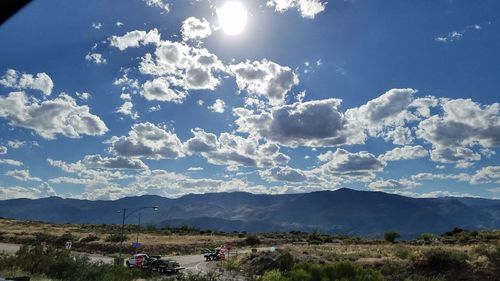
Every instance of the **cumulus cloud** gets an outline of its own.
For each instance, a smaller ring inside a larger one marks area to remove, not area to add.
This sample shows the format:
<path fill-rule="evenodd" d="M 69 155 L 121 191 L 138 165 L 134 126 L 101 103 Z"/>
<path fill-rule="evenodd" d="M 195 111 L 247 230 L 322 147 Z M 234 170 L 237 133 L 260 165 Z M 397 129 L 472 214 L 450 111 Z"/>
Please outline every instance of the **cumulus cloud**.
<path fill-rule="evenodd" d="M 104 58 L 102 54 L 98 53 L 90 53 L 89 51 L 85 57 L 85 58 L 87 61 L 92 62 L 96 64 L 106 64 L 107 62 L 105 58 Z"/>
<path fill-rule="evenodd" d="M 270 169 L 259 172 L 260 176 L 270 181 L 287 182 L 302 182 L 306 181 L 308 177 L 305 172 L 299 169 L 295 169 L 287 166 L 285 167 L 274 167 Z"/>
<path fill-rule="evenodd" d="M 251 95 L 261 96 L 266 97 L 271 105 L 279 105 L 283 104 L 287 94 L 293 87 L 299 83 L 299 79 L 297 74 L 293 70 L 286 66 L 282 66 L 273 62 L 266 60 L 260 61 L 248 61 L 233 65 L 229 65 L 228 67 L 230 71 L 236 78 L 236 80 L 239 90 L 246 91 Z"/>
<path fill-rule="evenodd" d="M 267 6 L 274 7 L 276 11 L 282 13 L 288 10 L 288 9 L 295 8 L 301 13 L 302 17 L 307 18 L 313 19 L 316 15 L 324 11 L 326 6 L 327 2 L 319 0 L 267 0 Z"/>
<path fill-rule="evenodd" d="M 488 166 L 477 170 L 472 176 L 470 180 L 471 185 L 472 184 L 484 184 L 494 182 L 498 184 L 499 182 L 500 184 L 500 166 Z"/>
<path fill-rule="evenodd" d="M 79 106 L 73 98 L 63 93 L 58 97 L 52 100 L 48 100 L 40 101 L 36 99 L 29 98 L 22 92 L 12 92 L 6 97 L 0 97 L 0 117 L 7 119 L 10 126 L 20 127 L 34 130 L 39 135 L 47 139 L 53 139 L 59 134 L 72 138 L 78 138 L 84 135 L 96 136 L 105 134 L 108 130 L 105 124 L 98 116 L 91 114 L 88 106 Z"/>
<path fill-rule="evenodd" d="M 7 147 L 3 146 L 0 146 L 0 156 L 2 154 L 6 154 L 8 151 Z"/>
<path fill-rule="evenodd" d="M 199 19 L 194 17 L 190 17 L 183 21 L 181 29 L 182 36 L 184 41 L 193 40 L 197 40 L 205 38 L 211 35 L 212 31 L 209 22 L 205 18 Z"/>
<path fill-rule="evenodd" d="M 142 45 L 154 44 L 158 45 L 160 41 L 160 34 L 156 28 L 149 31 L 150 32 L 136 30 L 128 32 L 122 36 L 113 36 L 109 38 L 110 45 L 117 48 L 122 51 L 128 48 L 136 48 Z"/>
<path fill-rule="evenodd" d="M 198 154 L 205 158 L 209 163 L 217 165 L 225 165 L 235 168 L 239 166 L 249 166 L 266 167 L 286 164 L 290 158 L 279 151 L 279 146 L 268 143 L 260 145 L 256 139 L 249 138 L 245 138 L 227 133 L 223 133 L 218 137 L 214 134 L 205 132 L 203 129 L 191 130 L 194 136 L 185 143 L 187 150 L 192 154 Z"/>
<path fill-rule="evenodd" d="M 47 183 L 41 183 L 39 186 L 31 188 L 21 187 L 17 186 L 13 187 L 0 187 L 0 199 L 5 200 L 19 198 L 27 198 L 31 199 L 47 197 L 53 196 L 57 196 L 57 195 L 53 188 Z"/>
<path fill-rule="evenodd" d="M 8 69 L 5 74 L 0 80 L 0 85 L 11 88 L 22 90 L 28 89 L 37 90 L 41 91 L 45 96 L 49 96 L 52 92 L 54 84 L 51 78 L 45 73 L 39 73 L 35 75 L 20 72 L 13 69 Z"/>
<path fill-rule="evenodd" d="M 217 99 L 212 106 L 210 106 L 207 108 L 213 112 L 220 113 L 224 113 L 226 105 L 224 101 L 220 99 Z"/>
<path fill-rule="evenodd" d="M 333 146 L 347 144 L 363 143 L 365 138 L 363 132 L 349 125 L 343 113 L 338 111 L 341 101 L 337 99 L 328 99 L 323 100 L 304 102 L 299 102 L 289 105 L 285 105 L 278 107 L 273 107 L 270 112 L 264 112 L 257 114 L 250 110 L 242 108 L 238 108 L 234 109 L 234 114 L 238 117 L 235 122 L 238 126 L 238 131 L 248 133 L 278 143 L 282 145 L 294 147 L 299 146 Z"/>
<path fill-rule="evenodd" d="M 86 101 L 90 99 L 91 98 L 91 94 L 86 92 L 81 92 L 83 93 L 77 92 L 76 91 L 76 96 L 80 99 L 84 101 Z"/>
<path fill-rule="evenodd" d="M 162 13 L 168 13 L 170 10 L 170 4 L 165 0 L 142 0 L 149 6 L 158 8 L 162 10 Z"/>
<path fill-rule="evenodd" d="M 146 81 L 142 86 L 141 95 L 148 100 L 152 101 L 154 100 L 166 102 L 181 103 L 183 102 L 187 95 L 186 93 L 178 90 L 171 89 L 169 82 L 165 79 L 161 78 L 157 78 L 150 81 Z"/>
<path fill-rule="evenodd" d="M 366 151 L 361 151 L 356 153 L 352 153 L 343 149 L 337 149 L 335 152 L 329 151 L 318 156 L 319 161 L 326 162 L 319 168 L 326 174 L 351 176 L 354 177 L 361 177 L 360 181 L 364 179 L 373 177 L 375 172 L 382 171 L 385 166 L 384 162 L 380 160 L 372 154 Z"/>
<path fill-rule="evenodd" d="M 185 154 L 183 145 L 175 133 L 169 132 L 162 129 L 151 123 L 147 122 L 133 125 L 127 136 L 113 137 L 105 142 L 111 145 L 110 146 L 109 151 L 115 155 L 127 157 L 144 157 L 150 159 L 176 159 L 184 156 Z"/>
<path fill-rule="evenodd" d="M 378 158 L 384 161 L 393 161 L 413 159 L 421 158 L 425 157 L 429 155 L 428 151 L 423 147 L 420 145 L 416 145 L 418 146 L 407 146 L 394 148 L 393 150 L 388 151 L 384 154 Z"/>
<path fill-rule="evenodd" d="M 442 107 L 442 113 L 438 115 L 434 115 L 420 122 L 416 133 L 417 137 L 423 139 L 432 145 L 431 160 L 443 163 L 456 163 L 457 167 L 465 168 L 471 166 L 473 162 L 481 160 L 481 155 L 473 151 L 471 148 L 477 145 L 484 148 L 498 147 L 500 143 L 500 104 L 496 103 L 487 106 L 483 106 L 469 99 L 457 99 L 453 100 L 445 100 L 441 101 Z"/>
<path fill-rule="evenodd" d="M 220 79 L 215 77 L 215 73 L 223 71 L 225 67 L 215 55 L 202 48 L 190 47 L 184 43 L 176 42 L 172 42 L 167 40 L 162 42 L 156 49 L 154 55 L 148 53 L 142 58 L 139 69 L 142 74 L 150 75 L 160 77 L 169 83 L 170 88 L 174 87 L 178 87 L 184 90 L 213 90 L 220 84 Z"/>
<path fill-rule="evenodd" d="M 29 170 L 10 170 L 5 173 L 5 175 L 15 178 L 18 180 L 23 181 L 42 181 L 40 178 L 31 176 Z"/>
<path fill-rule="evenodd" d="M 97 168 L 120 169 L 138 169 L 147 170 L 148 166 L 139 159 L 133 158 L 127 158 L 122 156 L 110 157 L 104 157 L 100 155 L 86 155 L 81 162 L 84 165 L 88 168 Z"/>
<path fill-rule="evenodd" d="M 408 88 L 406 89 L 392 89 L 378 97 L 357 108 L 353 108 L 346 111 L 346 116 L 352 123 L 357 125 L 361 130 L 366 130 L 370 136 L 378 137 L 382 137 L 386 140 L 393 140 L 393 143 L 402 145 L 411 143 L 412 137 L 410 130 L 403 127 L 408 120 L 417 120 L 417 117 L 409 112 L 408 109 L 413 100 L 413 95 L 418 91 Z"/>

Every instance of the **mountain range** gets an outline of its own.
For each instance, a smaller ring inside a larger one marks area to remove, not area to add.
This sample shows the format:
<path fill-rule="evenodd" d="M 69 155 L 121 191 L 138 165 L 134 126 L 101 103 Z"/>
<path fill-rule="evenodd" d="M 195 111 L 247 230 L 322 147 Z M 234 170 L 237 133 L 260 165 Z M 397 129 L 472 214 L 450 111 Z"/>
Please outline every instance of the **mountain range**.
<path fill-rule="evenodd" d="M 298 230 L 361 236 L 379 237 L 389 230 L 397 231 L 405 237 L 412 237 L 424 232 L 439 234 L 456 227 L 471 229 L 500 229 L 500 200 L 476 198 L 445 197 L 441 198 L 413 198 L 373 191 L 359 191 L 344 188 L 333 191 L 322 191 L 298 194 L 266 195 L 240 192 L 222 193 L 192 194 L 174 199 L 151 195 L 124 198 L 111 201 L 93 201 L 53 197 L 38 199 L 14 199 L 0 201 L 0 217 L 60 223 L 86 223 L 99 224 L 122 223 L 122 214 L 117 212 L 126 208 L 129 215 L 134 209 L 146 206 L 158 206 L 158 211 L 148 208 L 140 211 L 142 224 L 153 224 L 159 227 L 170 226 L 186 226 L 230 232 L 235 231 L 261 232 Z M 138 222 L 137 212 L 126 218 L 126 223 L 134 224 Z"/>

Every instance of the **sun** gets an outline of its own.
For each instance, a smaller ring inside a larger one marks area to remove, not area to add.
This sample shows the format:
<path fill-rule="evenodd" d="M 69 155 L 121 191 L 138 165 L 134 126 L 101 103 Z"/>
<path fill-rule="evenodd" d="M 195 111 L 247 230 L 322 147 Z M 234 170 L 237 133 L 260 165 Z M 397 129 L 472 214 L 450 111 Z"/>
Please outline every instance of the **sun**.
<path fill-rule="evenodd" d="M 237 1 L 227 1 L 221 8 L 217 8 L 216 12 L 220 25 L 224 32 L 228 35 L 235 35 L 239 34 L 244 30 L 247 23 L 248 14 L 246 9 L 244 5 Z"/>

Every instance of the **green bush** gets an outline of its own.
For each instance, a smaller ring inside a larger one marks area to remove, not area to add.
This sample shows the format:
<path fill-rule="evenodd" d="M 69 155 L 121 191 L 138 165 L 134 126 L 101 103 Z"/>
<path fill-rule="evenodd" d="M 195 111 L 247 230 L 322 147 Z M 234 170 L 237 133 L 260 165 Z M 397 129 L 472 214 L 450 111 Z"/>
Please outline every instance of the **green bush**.
<path fill-rule="evenodd" d="M 276 258 L 276 262 L 278 266 L 278 269 L 282 271 L 289 271 L 293 268 L 294 264 L 294 259 L 293 255 L 288 252 L 284 252 L 286 253 L 282 253 Z"/>
<path fill-rule="evenodd" d="M 260 239 L 256 236 L 254 235 L 250 235 L 252 236 L 248 236 L 245 240 L 245 243 L 250 246 L 254 246 L 257 245 L 261 243 Z"/>
<path fill-rule="evenodd" d="M 139 270 L 129 269 L 124 267 L 105 264 L 100 264 L 92 263 L 87 257 L 79 256 L 72 256 L 69 251 L 55 249 L 50 247 L 45 249 L 41 246 L 22 246 L 15 256 L 3 257 L 0 261 L 0 270 L 9 270 L 18 269 L 31 274 L 39 274 L 59 280 L 86 281 L 100 280 L 117 281 L 121 281 L 136 280 L 146 273 Z"/>
<path fill-rule="evenodd" d="M 331 264 L 323 265 L 306 263 L 297 266 L 290 272 L 289 279 L 284 279 L 294 281 L 305 280 L 318 281 L 339 280 L 362 281 L 380 281 L 385 280 L 380 272 L 370 269 L 365 269 L 360 266 L 350 262 L 338 262 Z"/>
<path fill-rule="evenodd" d="M 434 239 L 434 235 L 431 233 L 424 233 L 420 234 L 417 238 L 417 240 L 421 241 L 428 242 L 432 241 Z"/>
<path fill-rule="evenodd" d="M 465 266 L 467 261 L 469 258 L 467 254 L 463 252 L 452 250 L 447 250 L 440 248 L 435 248 L 424 252 L 424 259 L 419 266 L 427 270 L 436 272 L 440 271 L 444 271 Z"/>
<path fill-rule="evenodd" d="M 384 234 L 384 240 L 391 243 L 395 243 L 395 240 L 400 237 L 400 234 L 397 232 L 393 231 L 389 231 Z"/>
<path fill-rule="evenodd" d="M 394 248 L 394 255 L 399 258 L 402 259 L 408 259 L 411 253 L 410 249 L 407 248 L 407 247 L 399 245 L 396 245 Z"/>

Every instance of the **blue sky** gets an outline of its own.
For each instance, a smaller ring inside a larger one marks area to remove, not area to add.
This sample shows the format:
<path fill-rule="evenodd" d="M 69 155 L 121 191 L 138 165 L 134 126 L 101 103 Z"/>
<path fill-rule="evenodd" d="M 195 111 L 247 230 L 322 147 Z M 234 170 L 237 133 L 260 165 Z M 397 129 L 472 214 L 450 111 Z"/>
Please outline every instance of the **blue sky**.
<path fill-rule="evenodd" d="M 210 0 L 50 1 L 39 0 L 32 3 L 0 27 L 0 199 L 54 196 L 94 199 L 114 199 L 126 196 L 148 194 L 176 197 L 191 193 L 242 191 L 258 193 L 292 193 L 348 187 L 363 190 L 376 190 L 416 197 L 461 196 L 500 197 L 500 171 L 498 149 L 500 143 L 499 84 L 500 70 L 499 1 L 372 1 L 270 0 Z"/>

